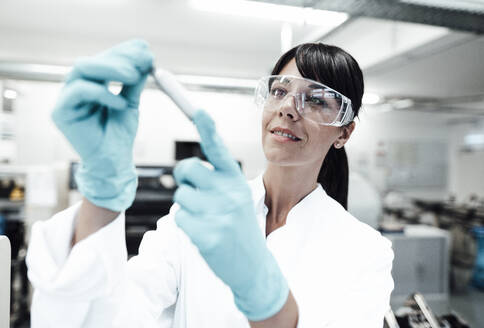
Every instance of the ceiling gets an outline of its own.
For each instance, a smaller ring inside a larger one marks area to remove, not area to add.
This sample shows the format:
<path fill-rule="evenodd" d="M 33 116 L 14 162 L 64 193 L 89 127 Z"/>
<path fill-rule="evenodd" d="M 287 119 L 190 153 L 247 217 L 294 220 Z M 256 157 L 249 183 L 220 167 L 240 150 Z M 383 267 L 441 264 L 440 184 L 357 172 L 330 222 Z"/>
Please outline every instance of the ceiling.
<path fill-rule="evenodd" d="M 192 9 L 186 0 L 69 0 L 1 0 L 0 8 L 0 63 L 39 63 L 57 65 L 72 65 L 76 57 L 93 54 L 121 41 L 132 38 L 144 38 L 151 44 L 158 65 L 179 74 L 243 78 L 254 79 L 269 72 L 281 52 L 281 21 L 212 13 Z M 345 23 L 328 34 L 317 26 L 292 23 L 293 44 L 319 40 L 342 47 L 351 53 L 360 63 L 364 70 L 367 90 L 389 98 L 410 98 L 430 105 L 440 103 L 437 107 L 484 113 L 484 39 L 481 35 L 454 31 L 446 28 L 361 17 L 351 17 Z"/>

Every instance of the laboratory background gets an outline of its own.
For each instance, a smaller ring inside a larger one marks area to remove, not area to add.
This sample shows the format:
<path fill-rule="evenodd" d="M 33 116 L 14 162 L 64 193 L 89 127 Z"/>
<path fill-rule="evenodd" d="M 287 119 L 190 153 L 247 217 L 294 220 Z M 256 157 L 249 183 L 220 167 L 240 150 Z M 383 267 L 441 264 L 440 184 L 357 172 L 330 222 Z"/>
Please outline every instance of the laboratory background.
<path fill-rule="evenodd" d="M 484 327 L 484 0 L 414 0 L 278 0 L 254 1 L 232 0 L 63 0 L 1 0 L 0 5 L 0 233 L 0 247 L 0 327 L 29 327 L 29 311 L 32 289 L 27 279 L 25 258 L 31 227 L 34 222 L 47 219 L 81 199 L 73 177 L 80 159 L 49 118 L 64 79 L 78 58 L 95 54 L 125 40 L 140 38 L 150 43 L 157 67 L 171 71 L 187 89 L 192 102 L 205 109 L 215 119 L 219 133 L 249 180 L 264 172 L 265 161 L 261 146 L 260 115 L 253 100 L 254 88 L 259 78 L 270 74 L 272 66 L 283 52 L 300 43 L 321 42 L 339 46 L 356 58 L 363 70 L 365 81 L 365 96 L 355 130 L 346 147 L 350 164 L 349 211 L 360 220 L 377 229 L 392 242 L 395 255 L 392 273 L 395 285 L 391 298 L 391 309 L 384 320 L 387 327 Z M 171 171 L 178 160 L 193 156 L 202 156 L 195 128 L 168 97 L 155 88 L 153 80 L 149 80 L 141 97 L 139 126 L 134 152 L 139 178 L 139 185 L 134 203 L 126 212 L 126 237 L 129 256 L 135 255 L 143 233 L 154 228 L 157 220 L 169 211 L 175 187 Z M 111 91 L 118 92 L 121 85 L 112 84 Z"/>

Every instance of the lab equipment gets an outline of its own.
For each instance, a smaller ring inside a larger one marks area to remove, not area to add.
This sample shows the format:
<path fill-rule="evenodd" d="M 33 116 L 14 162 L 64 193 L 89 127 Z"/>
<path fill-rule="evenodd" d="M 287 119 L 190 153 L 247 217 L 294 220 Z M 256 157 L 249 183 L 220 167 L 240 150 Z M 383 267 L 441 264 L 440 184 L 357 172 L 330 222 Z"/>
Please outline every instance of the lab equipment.
<path fill-rule="evenodd" d="M 168 96 L 172 99 L 172 100 L 191 121 L 197 109 L 190 101 L 185 89 L 183 87 L 170 72 L 162 69 L 156 69 L 153 67 L 150 73 L 155 81 L 156 86 Z"/>
<path fill-rule="evenodd" d="M 158 166 L 136 165 L 136 171 L 138 178 L 138 185 L 135 198 L 132 204 L 125 212 L 125 224 L 126 246 L 128 252 L 128 256 L 132 256 L 138 254 L 138 250 L 144 233 L 150 230 L 156 230 L 156 223 L 160 217 L 168 214 L 171 206 L 173 205 L 173 195 L 176 188 L 174 179 L 172 174 L 173 170 L 173 166 Z M 77 190 L 77 185 L 75 181 L 76 172 L 79 168 L 79 162 L 72 162 L 70 166 L 69 179 L 70 190 Z M 80 200 L 76 199 L 70 205 L 76 204 Z"/>
<path fill-rule="evenodd" d="M 201 158 L 201 159 L 206 161 L 207 160 L 204 154 L 203 153 L 199 142 L 191 141 L 175 141 L 175 160 L 178 161 L 188 158 L 192 157 L 196 157 Z"/>
<path fill-rule="evenodd" d="M 129 256 L 138 254 L 139 246 L 143 236 L 148 230 L 156 230 L 156 224 L 159 218 L 169 213 L 170 208 L 173 204 L 173 197 L 176 187 L 172 173 L 174 168 L 170 166 L 136 166 L 138 178 L 138 187 L 135 199 L 131 207 L 127 209 L 125 213 L 126 223 L 126 244 Z"/>
<path fill-rule="evenodd" d="M 323 84 L 313 80 L 289 75 L 272 75 L 260 79 L 255 90 L 255 101 L 258 106 L 266 111 L 277 111 L 286 106 L 288 100 L 295 105 L 298 113 L 304 118 L 315 122 L 322 125 L 333 126 L 344 126 L 352 121 L 354 114 L 352 108 L 351 100 L 339 92 Z"/>
<path fill-rule="evenodd" d="M 438 313 L 444 313 L 448 307 L 449 289 L 449 258 L 450 234 L 446 231 L 438 228 L 422 225 L 406 225 L 403 233 L 385 233 L 384 236 L 389 239 L 392 243 L 395 258 L 393 262 L 392 275 L 395 282 L 395 286 L 391 298 L 391 306 L 395 309 L 401 306 L 409 295 L 418 290 L 424 296 L 432 308 L 436 309 Z"/>
<path fill-rule="evenodd" d="M 8 238 L 5 236 L 0 235 L 0 327 L 9 327 L 10 309 L 10 275 L 11 253 L 10 244 Z"/>
<path fill-rule="evenodd" d="M 287 283 L 274 257 L 267 247 L 257 222 L 251 191 L 237 163 L 231 156 L 216 131 L 214 121 L 202 110 L 198 110 L 192 118 L 200 134 L 202 149 L 214 169 L 208 169 L 197 157 L 182 161 L 175 168 L 174 175 L 179 187 L 175 194 L 174 199 L 180 206 L 175 218 L 177 224 L 190 238 L 214 273 L 231 288 L 237 308 L 249 319 L 256 321 L 266 319 L 277 313 L 286 302 L 289 291 Z"/>
<path fill-rule="evenodd" d="M 138 124 L 138 108 L 140 95 L 152 66 L 153 57 L 145 41 L 133 40 L 121 44 L 97 55 L 79 60 L 68 78 L 52 114 L 52 119 L 74 148 L 81 158 L 81 166 L 76 175 L 76 180 L 80 193 L 95 205 L 115 211 L 122 211 L 129 207 L 133 201 L 137 186 L 137 178 L 133 158 L 133 146 Z M 108 82 L 119 82 L 123 84 L 121 91 L 117 96 L 108 90 Z"/>
<path fill-rule="evenodd" d="M 399 326 L 396 318 L 392 310 L 390 308 L 386 314 L 385 313 L 384 320 L 384 328 L 400 328 L 400 326 Z"/>
<path fill-rule="evenodd" d="M 473 284 L 477 287 L 484 290 L 484 226 L 482 226 L 473 228 L 473 232 L 477 240 L 477 254 L 475 262 L 473 278 Z"/>
<path fill-rule="evenodd" d="M 6 229 L 6 220 L 4 216 L 0 213 L 0 235 L 5 235 Z"/>
<path fill-rule="evenodd" d="M 12 327 L 20 327 L 28 324 L 29 306 L 29 293 L 30 285 L 28 281 L 25 262 L 25 254 L 26 246 L 25 241 L 27 225 L 25 219 L 26 213 L 26 203 L 22 197 L 11 197 L 20 192 L 20 196 L 24 195 L 25 188 L 28 172 L 23 168 L 14 165 L 8 167 L 4 166 L 1 170 L 0 175 L 0 184 L 3 187 L 0 193 L 0 219 L 3 232 L 0 232 L 0 236 L 4 235 L 7 239 L 9 243 L 9 273 L 10 279 L 9 283 L 10 289 L 5 293 L 9 296 L 10 312 L 10 316 L 9 320 Z M 4 291 L 0 285 L 0 299 L 2 299 Z M 8 325 L 3 326 L 0 318 L 0 327 L 8 327 Z M 0 280 L 4 279 L 0 273 Z M 2 280 L 0 284 L 4 284 Z M 2 306 L 0 303 L 0 310 Z"/>
<path fill-rule="evenodd" d="M 412 293 L 405 302 L 404 306 L 395 310 L 396 316 L 390 315 L 386 315 L 384 328 L 396 328 L 400 327 L 411 328 L 420 328 L 424 327 L 433 328 L 438 328 L 442 327 L 451 328 L 470 328 L 470 326 L 458 313 L 451 309 L 445 309 L 446 314 L 436 315 L 437 313 L 431 308 L 422 294 L 417 292 L 418 293 Z M 389 314 L 393 312 L 390 310 Z"/>
<path fill-rule="evenodd" d="M 405 315 L 397 316 L 399 320 L 403 325 L 403 327 L 408 327 L 415 328 L 419 327 L 438 328 L 445 326 L 441 326 L 439 321 L 426 301 L 423 296 L 419 293 L 414 293 L 409 296 L 405 303 L 404 307 L 400 308 L 397 312 L 401 312 Z M 454 327 L 452 326 L 446 326 L 444 327 Z"/>

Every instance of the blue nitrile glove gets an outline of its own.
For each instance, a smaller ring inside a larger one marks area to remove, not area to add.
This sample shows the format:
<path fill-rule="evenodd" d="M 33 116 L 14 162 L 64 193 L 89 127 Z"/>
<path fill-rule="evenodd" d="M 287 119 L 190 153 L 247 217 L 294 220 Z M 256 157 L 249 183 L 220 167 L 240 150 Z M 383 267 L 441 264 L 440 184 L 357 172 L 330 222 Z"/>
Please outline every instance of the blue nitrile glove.
<path fill-rule="evenodd" d="M 133 160 L 133 146 L 138 124 L 138 111 L 139 99 L 149 72 L 152 66 L 153 56 L 149 49 L 147 43 L 141 40 L 132 40 L 118 45 L 95 56 L 78 60 L 67 80 L 52 114 L 53 120 L 80 156 L 81 165 L 76 175 L 76 180 L 80 193 L 95 205 L 115 211 L 123 211 L 133 203 L 137 186 L 137 177 Z M 107 90 L 110 81 L 119 82 L 124 86 L 118 96 Z"/>
<path fill-rule="evenodd" d="M 264 235 L 257 222 L 251 191 L 237 163 L 231 156 L 216 131 L 214 122 L 206 112 L 200 110 L 194 115 L 193 120 L 201 136 L 201 145 L 205 155 L 215 169 L 210 169 L 203 165 L 199 159 L 193 158 L 182 161 L 175 167 L 174 176 L 179 186 L 173 198 L 180 206 L 175 217 L 176 223 L 191 239 L 215 274 L 230 287 L 234 295 L 236 305 L 246 316 L 249 320 L 256 321 L 268 318 L 279 312 L 287 300 L 289 289 L 276 261 L 266 245 Z"/>

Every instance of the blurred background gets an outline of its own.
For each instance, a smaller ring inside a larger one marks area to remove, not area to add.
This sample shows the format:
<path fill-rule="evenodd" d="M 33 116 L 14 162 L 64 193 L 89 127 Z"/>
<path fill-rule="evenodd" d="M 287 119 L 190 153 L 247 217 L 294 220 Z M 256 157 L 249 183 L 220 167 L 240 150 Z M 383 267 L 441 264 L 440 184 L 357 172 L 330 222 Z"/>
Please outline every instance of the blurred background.
<path fill-rule="evenodd" d="M 395 284 L 387 326 L 404 327 L 484 327 L 484 114 L 484 0 L 414 0 L 277 0 L 273 1 L 211 0 L 27 0 L 21 1 L 1 0 L 0 9 L 0 233 L 8 236 L 12 246 L 10 316 L 11 327 L 28 327 L 31 289 L 26 277 L 25 256 L 32 222 L 46 219 L 80 199 L 72 178 L 79 158 L 50 120 L 50 114 L 65 77 L 78 57 L 92 55 L 127 39 L 140 38 L 148 40 L 156 57 L 156 66 L 170 70 L 188 88 L 192 101 L 213 115 L 220 133 L 249 180 L 264 172 L 265 161 L 260 142 L 260 114 L 253 103 L 253 91 L 257 79 L 269 73 L 280 55 L 295 45 L 306 42 L 323 42 L 341 47 L 354 56 L 362 68 L 365 76 L 364 104 L 354 133 L 346 148 L 350 162 L 349 212 L 380 231 L 392 241 L 395 254 L 393 273 Z M 169 210 L 174 189 L 171 171 L 177 160 L 201 155 L 196 131 L 170 100 L 148 82 L 140 104 L 140 124 L 134 150 L 140 181 L 135 203 L 127 212 L 127 241 L 129 253 L 135 255 L 142 234 Z"/>

